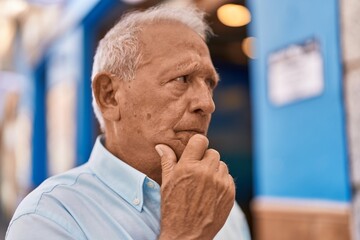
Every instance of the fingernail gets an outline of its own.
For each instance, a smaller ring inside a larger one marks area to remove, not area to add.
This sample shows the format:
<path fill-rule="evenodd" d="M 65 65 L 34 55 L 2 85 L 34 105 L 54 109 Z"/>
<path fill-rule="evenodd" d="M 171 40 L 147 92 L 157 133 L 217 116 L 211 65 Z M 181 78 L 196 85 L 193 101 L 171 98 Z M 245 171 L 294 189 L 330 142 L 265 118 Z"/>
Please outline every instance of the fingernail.
<path fill-rule="evenodd" d="M 163 156 L 163 152 L 160 145 L 157 145 L 156 144 L 155 149 L 161 158 Z"/>

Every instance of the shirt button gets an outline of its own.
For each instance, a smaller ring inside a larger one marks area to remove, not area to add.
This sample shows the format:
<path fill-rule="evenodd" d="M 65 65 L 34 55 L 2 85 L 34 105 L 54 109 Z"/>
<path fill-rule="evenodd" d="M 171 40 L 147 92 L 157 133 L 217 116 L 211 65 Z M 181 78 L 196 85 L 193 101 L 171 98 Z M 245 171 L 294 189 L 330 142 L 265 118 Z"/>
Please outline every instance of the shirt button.
<path fill-rule="evenodd" d="M 154 183 L 149 181 L 148 183 L 147 181 L 147 186 L 150 188 L 154 188 Z"/>
<path fill-rule="evenodd" d="M 134 206 L 135 205 L 139 205 L 140 204 L 140 200 L 137 198 L 136 197 L 133 201 Z"/>

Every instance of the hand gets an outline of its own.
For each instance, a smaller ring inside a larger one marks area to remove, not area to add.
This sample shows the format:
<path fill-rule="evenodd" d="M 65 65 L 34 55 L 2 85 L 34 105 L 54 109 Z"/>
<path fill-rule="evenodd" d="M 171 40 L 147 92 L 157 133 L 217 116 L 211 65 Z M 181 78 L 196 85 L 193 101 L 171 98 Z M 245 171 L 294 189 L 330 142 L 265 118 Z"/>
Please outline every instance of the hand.
<path fill-rule="evenodd" d="M 202 135 L 198 134 L 191 137 L 178 162 L 174 152 L 171 148 L 165 145 L 157 145 L 156 149 L 161 157 L 162 171 L 161 200 L 161 231 L 159 239 L 213 239 L 217 233 L 223 226 L 229 214 L 234 203 L 235 195 L 235 187 L 233 179 L 229 173 L 226 164 L 220 160 L 220 155 L 215 149 L 208 149 L 208 139 Z"/>

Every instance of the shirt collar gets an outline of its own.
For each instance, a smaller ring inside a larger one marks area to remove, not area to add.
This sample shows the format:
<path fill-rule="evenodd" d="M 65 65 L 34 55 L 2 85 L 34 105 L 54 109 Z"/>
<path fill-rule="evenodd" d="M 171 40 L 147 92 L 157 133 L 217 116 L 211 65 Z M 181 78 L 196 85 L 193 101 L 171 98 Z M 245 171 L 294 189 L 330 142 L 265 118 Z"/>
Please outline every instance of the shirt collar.
<path fill-rule="evenodd" d="M 91 154 L 89 161 L 89 166 L 93 172 L 97 175 L 98 178 L 135 208 L 139 211 L 142 211 L 143 205 L 144 204 L 143 187 L 144 183 L 147 178 L 146 175 L 132 167 L 116 157 L 105 148 L 103 144 L 103 136 L 99 136 L 96 141 Z"/>

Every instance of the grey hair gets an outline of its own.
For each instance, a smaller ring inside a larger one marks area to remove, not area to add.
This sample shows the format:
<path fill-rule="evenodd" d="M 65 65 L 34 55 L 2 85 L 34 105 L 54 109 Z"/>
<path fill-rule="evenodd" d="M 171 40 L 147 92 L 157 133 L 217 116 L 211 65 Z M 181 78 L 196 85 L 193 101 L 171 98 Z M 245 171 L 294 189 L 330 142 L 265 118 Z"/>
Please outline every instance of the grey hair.
<path fill-rule="evenodd" d="M 191 5 L 174 7 L 169 4 L 162 4 L 155 7 L 150 8 L 144 11 L 136 11 L 125 14 L 115 26 L 109 30 L 103 39 L 99 42 L 94 59 L 91 78 L 93 82 L 96 75 L 101 72 L 105 72 L 116 75 L 122 80 L 129 81 L 134 79 L 136 70 L 138 65 L 141 60 L 141 56 L 139 34 L 145 24 L 158 23 L 162 21 L 175 21 L 184 24 L 197 33 L 206 41 L 212 33 L 211 29 L 204 20 L 205 13 Z M 100 124 L 102 131 L 104 131 L 104 120 L 98 106 L 92 90 L 92 103 L 95 114 Z"/>

